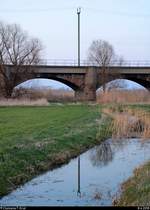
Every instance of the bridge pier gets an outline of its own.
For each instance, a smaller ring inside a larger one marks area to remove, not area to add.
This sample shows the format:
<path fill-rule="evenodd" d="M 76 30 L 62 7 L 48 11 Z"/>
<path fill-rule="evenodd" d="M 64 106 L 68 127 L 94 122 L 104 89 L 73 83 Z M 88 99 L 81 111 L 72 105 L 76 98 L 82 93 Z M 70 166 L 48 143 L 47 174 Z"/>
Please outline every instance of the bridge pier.
<path fill-rule="evenodd" d="M 87 88 L 86 90 L 79 90 L 75 91 L 75 97 L 76 101 L 96 101 L 96 89 L 95 91 L 89 90 L 89 92 Z"/>
<path fill-rule="evenodd" d="M 96 89 L 97 77 L 97 73 L 96 69 L 95 69 L 91 67 L 89 69 L 88 67 L 86 74 L 85 73 L 84 87 L 75 91 L 75 99 L 78 101 L 95 101 L 96 99 Z"/>

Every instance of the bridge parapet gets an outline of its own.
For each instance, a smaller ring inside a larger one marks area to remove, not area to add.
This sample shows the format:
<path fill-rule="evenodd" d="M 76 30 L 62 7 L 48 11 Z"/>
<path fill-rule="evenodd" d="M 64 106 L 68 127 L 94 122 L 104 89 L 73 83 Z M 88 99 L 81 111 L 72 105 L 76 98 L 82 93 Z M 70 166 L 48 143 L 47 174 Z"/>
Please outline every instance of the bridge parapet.
<path fill-rule="evenodd" d="M 49 66 L 78 66 L 78 60 L 74 59 L 41 59 L 40 61 L 40 65 Z M 120 67 L 118 66 L 133 67 L 149 67 L 150 65 L 150 60 L 126 60 L 122 62 L 121 61 L 113 60 L 112 60 L 109 65 L 109 66 Z M 98 64 L 91 62 L 87 60 L 81 60 L 80 62 L 80 66 L 99 66 Z"/>
<path fill-rule="evenodd" d="M 82 66 L 78 67 L 72 66 L 43 66 L 39 65 L 41 66 L 36 66 L 35 71 L 37 73 L 54 73 L 59 74 L 57 73 L 66 74 L 86 74 L 88 69 L 90 68 L 94 69 L 98 72 L 100 73 L 101 72 L 101 68 L 100 67 L 92 66 Z M 117 66 L 110 66 L 109 69 L 111 73 L 128 74 L 150 74 L 150 66 L 148 67 L 137 67 Z"/>

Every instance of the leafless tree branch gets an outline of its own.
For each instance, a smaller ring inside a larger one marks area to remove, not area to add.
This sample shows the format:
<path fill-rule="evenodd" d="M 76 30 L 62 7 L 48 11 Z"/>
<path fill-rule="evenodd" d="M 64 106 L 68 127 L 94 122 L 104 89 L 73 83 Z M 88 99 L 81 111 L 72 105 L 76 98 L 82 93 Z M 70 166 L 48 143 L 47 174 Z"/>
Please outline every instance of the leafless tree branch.
<path fill-rule="evenodd" d="M 109 77 L 111 73 L 110 70 L 110 66 L 113 65 L 111 66 L 115 65 L 116 62 L 118 66 L 119 65 L 122 65 L 123 61 L 123 58 L 121 57 L 119 58 L 115 53 L 113 46 L 106 41 L 102 40 L 94 40 L 89 48 L 88 53 L 88 58 L 89 62 L 90 62 L 94 65 L 101 67 L 101 75 L 103 91 L 105 92 L 106 86 L 106 82 L 110 81 L 109 80 Z"/>
<path fill-rule="evenodd" d="M 13 24 L 11 25 L 0 22 L 0 88 L 1 92 L 3 92 L 6 97 L 10 97 L 12 93 L 13 89 L 17 84 L 19 78 L 24 77 L 24 78 L 31 74 L 33 70 L 30 66 L 38 63 L 40 59 L 40 53 L 42 49 L 42 46 L 39 40 L 34 38 L 30 38 L 27 34 L 27 33 L 22 30 L 19 25 Z M 9 68 L 9 71 L 8 69 L 7 65 L 12 65 L 11 72 Z M 26 66 L 26 68 L 21 68 L 22 65 Z"/>

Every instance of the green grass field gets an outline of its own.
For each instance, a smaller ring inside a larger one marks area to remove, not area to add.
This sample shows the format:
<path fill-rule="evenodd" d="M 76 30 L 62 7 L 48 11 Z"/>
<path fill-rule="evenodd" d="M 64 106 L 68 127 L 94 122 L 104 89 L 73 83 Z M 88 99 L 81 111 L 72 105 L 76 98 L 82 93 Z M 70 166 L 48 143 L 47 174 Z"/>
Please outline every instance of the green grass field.
<path fill-rule="evenodd" d="M 104 121 L 101 121 L 101 106 L 79 105 L 69 105 L 52 105 L 45 107 L 0 107 L 0 197 L 11 191 L 21 184 L 22 184 L 31 179 L 35 176 L 69 161 L 73 157 L 78 155 L 89 148 L 99 143 L 103 140 L 110 136 L 108 129 L 110 121 L 107 117 Z M 135 171 L 134 176 L 132 177 L 123 184 L 123 192 L 120 199 L 116 205 L 148 205 L 150 194 L 150 164 L 149 162 Z M 132 105 L 129 107 L 143 109 L 150 112 L 150 105 Z"/>
<path fill-rule="evenodd" d="M 104 136 L 103 130 L 105 130 L 107 126 L 103 125 L 98 139 L 96 136 L 99 131 L 99 120 L 101 116 L 100 107 L 96 106 L 80 105 L 52 105 L 47 107 L 1 107 L 0 110 L 0 196 L 4 195 L 16 188 L 19 185 L 25 182 L 35 176 L 60 164 L 64 163 L 70 159 L 98 143 Z"/>

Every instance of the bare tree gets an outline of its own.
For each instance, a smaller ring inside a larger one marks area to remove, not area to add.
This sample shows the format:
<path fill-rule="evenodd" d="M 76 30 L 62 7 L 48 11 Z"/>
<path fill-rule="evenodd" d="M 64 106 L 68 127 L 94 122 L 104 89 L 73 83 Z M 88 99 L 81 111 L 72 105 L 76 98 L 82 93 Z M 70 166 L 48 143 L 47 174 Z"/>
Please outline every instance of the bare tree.
<path fill-rule="evenodd" d="M 110 82 L 107 84 L 106 85 L 106 90 L 109 91 L 117 89 L 123 89 L 127 87 L 127 85 L 125 81 L 126 80 L 118 79 L 116 80 L 114 80 Z"/>
<path fill-rule="evenodd" d="M 90 153 L 90 159 L 92 163 L 93 166 L 99 166 L 106 165 L 113 160 L 114 156 L 114 152 L 112 150 L 111 146 L 109 142 L 105 142 L 101 144 L 98 147 Z"/>
<path fill-rule="evenodd" d="M 101 72 L 102 84 L 103 90 L 105 93 L 106 87 L 106 82 L 110 81 L 109 80 L 110 69 L 110 65 L 114 65 L 116 61 L 120 66 L 123 62 L 123 58 L 118 58 L 115 54 L 115 52 L 113 46 L 106 41 L 102 40 L 95 40 L 95 42 L 94 40 L 89 48 L 88 53 L 88 59 L 93 65 L 100 66 L 102 71 Z"/>
<path fill-rule="evenodd" d="M 30 38 L 27 34 L 27 33 L 22 30 L 19 25 L 13 24 L 11 25 L 0 22 L 0 89 L 4 96 L 7 97 L 11 97 L 11 96 L 13 89 L 21 78 L 27 78 L 32 74 L 34 70 L 31 66 L 38 63 L 40 59 L 40 51 L 43 49 L 39 40 L 34 38 Z M 9 68 L 11 64 L 12 68 Z M 24 66 L 24 68 L 21 67 Z"/>

